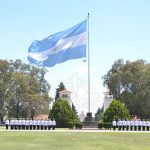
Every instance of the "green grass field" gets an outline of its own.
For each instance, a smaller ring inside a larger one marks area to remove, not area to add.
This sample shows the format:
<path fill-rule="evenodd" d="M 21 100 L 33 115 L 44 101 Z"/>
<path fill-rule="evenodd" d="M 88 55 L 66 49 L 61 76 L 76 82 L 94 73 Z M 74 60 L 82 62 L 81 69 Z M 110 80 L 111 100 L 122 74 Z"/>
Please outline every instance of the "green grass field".
<path fill-rule="evenodd" d="M 69 131 L 65 130 L 67 131 L 49 131 L 43 132 L 37 131 L 33 132 L 19 131 L 0 131 L 0 150 L 150 150 L 150 133 L 137 133 L 109 132 L 83 132 Z"/>

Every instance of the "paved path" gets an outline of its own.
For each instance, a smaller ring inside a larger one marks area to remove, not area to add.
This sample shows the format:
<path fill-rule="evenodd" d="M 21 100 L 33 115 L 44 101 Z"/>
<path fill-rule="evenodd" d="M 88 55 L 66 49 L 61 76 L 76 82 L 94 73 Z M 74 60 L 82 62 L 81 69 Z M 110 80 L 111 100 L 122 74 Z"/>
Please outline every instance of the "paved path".
<path fill-rule="evenodd" d="M 86 128 L 78 130 L 74 129 L 75 130 L 67 129 L 57 129 L 57 128 L 54 130 L 9 130 L 11 129 L 8 130 L 4 129 L 0 129 L 0 132 L 96 132 L 111 133 L 116 133 L 114 132 L 121 133 L 150 133 L 150 131 L 122 131 L 114 130 L 116 131 L 110 130 L 100 130 L 96 128 L 95 129 L 91 128 L 93 129 L 89 128 Z"/>

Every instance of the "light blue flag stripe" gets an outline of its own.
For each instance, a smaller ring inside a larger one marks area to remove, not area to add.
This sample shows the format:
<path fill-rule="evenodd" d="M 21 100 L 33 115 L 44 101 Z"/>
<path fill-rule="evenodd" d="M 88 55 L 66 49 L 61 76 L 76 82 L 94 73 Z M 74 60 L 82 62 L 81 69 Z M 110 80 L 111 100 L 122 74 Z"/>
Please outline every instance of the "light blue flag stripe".
<path fill-rule="evenodd" d="M 28 58 L 29 62 L 34 63 L 32 64 L 40 65 L 48 67 L 51 67 L 57 64 L 64 62 L 68 60 L 74 59 L 81 58 L 86 56 L 86 36 L 87 20 L 86 20 L 82 22 L 73 27 L 61 32 L 59 32 L 49 36 L 46 38 L 40 41 L 37 40 L 33 41 L 33 42 L 29 48 L 28 52 Z"/>

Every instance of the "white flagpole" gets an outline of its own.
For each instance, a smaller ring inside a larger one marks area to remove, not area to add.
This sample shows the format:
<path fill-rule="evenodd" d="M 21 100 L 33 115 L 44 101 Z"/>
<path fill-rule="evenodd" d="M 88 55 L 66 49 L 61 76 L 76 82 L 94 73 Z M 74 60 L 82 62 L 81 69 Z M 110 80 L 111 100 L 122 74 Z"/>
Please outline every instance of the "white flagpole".
<path fill-rule="evenodd" d="M 88 39 L 87 44 L 88 58 L 88 112 L 90 112 L 90 53 L 89 40 L 89 14 L 88 12 L 87 21 L 87 41 Z"/>

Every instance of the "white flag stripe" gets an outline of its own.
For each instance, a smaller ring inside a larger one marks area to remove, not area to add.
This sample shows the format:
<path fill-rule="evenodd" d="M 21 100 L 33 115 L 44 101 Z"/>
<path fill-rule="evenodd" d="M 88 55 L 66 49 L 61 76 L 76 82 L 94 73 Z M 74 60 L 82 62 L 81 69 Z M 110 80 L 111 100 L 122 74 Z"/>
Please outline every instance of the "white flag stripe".
<path fill-rule="evenodd" d="M 50 48 L 50 49 L 39 52 L 34 53 L 32 52 L 28 53 L 28 57 L 30 57 L 38 61 L 43 61 L 47 59 L 48 55 L 56 54 L 57 53 L 66 49 L 67 51 L 67 49 L 76 47 L 81 46 L 86 44 L 86 32 L 82 32 L 84 33 L 78 34 L 78 35 L 63 39 L 60 39 L 53 48 Z"/>

